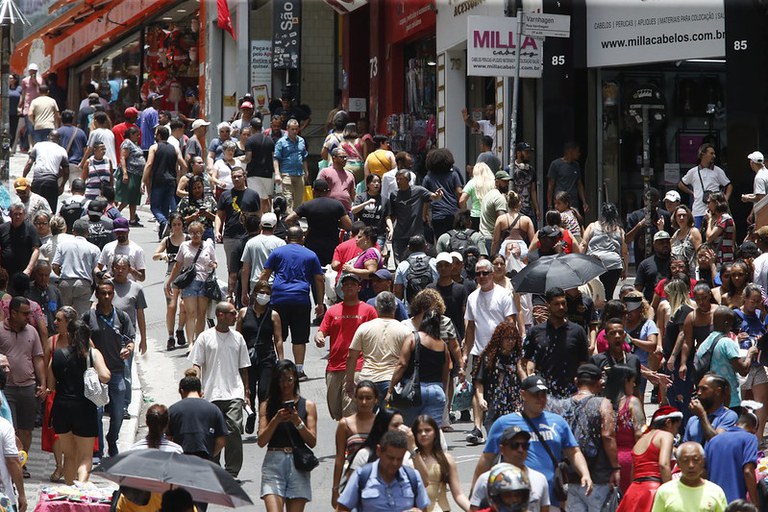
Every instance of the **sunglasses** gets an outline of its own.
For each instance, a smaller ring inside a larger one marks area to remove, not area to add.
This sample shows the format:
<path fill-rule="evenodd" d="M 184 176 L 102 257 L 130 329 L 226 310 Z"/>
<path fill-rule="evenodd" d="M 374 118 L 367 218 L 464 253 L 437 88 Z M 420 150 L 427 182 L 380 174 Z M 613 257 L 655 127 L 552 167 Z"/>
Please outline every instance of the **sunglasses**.
<path fill-rule="evenodd" d="M 508 442 L 507 445 L 510 449 L 514 450 L 521 449 L 528 450 L 530 445 L 530 442 L 526 441 L 524 442 Z"/>
<path fill-rule="evenodd" d="M 476 275 L 483 277 L 481 276 L 487 276 L 492 274 L 492 272 L 488 271 L 478 271 L 477 270 Z"/>

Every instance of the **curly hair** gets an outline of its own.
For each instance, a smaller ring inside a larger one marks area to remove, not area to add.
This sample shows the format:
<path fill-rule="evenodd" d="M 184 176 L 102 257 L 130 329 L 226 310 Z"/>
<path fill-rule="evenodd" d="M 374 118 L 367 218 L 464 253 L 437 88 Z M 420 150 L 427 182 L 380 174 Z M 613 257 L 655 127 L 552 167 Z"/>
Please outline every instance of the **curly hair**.
<path fill-rule="evenodd" d="M 412 316 L 416 316 L 422 314 L 431 309 L 436 310 L 441 315 L 445 314 L 445 304 L 441 296 L 437 290 L 433 289 L 424 289 L 415 296 L 410 305 L 410 311 Z"/>
<path fill-rule="evenodd" d="M 484 360 L 487 368 L 491 368 L 495 367 L 497 357 L 500 353 L 503 342 L 508 339 L 512 339 L 514 343 L 512 348 L 521 347 L 522 339 L 517 326 L 516 322 L 505 322 L 499 324 L 494 331 L 483 355 Z"/>

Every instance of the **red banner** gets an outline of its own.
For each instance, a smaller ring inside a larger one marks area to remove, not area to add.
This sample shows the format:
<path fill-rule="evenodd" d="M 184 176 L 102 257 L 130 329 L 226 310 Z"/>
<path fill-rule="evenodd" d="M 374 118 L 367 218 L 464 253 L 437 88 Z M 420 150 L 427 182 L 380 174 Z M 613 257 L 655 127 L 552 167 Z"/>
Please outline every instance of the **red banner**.
<path fill-rule="evenodd" d="M 217 23 L 218 27 L 226 31 L 231 35 L 234 40 L 236 40 L 236 36 L 235 34 L 230 11 L 227 0 L 217 0 L 217 4 L 218 16 Z"/>

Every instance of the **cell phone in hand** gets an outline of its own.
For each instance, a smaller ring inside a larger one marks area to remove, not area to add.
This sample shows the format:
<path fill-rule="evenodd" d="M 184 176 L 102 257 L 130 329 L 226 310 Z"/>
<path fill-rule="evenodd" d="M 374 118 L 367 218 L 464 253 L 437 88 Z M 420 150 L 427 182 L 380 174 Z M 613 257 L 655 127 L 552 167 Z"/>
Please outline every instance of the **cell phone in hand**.
<path fill-rule="evenodd" d="M 285 401 L 283 404 L 283 408 L 290 409 L 295 409 L 295 402 L 291 400 L 292 401 Z"/>

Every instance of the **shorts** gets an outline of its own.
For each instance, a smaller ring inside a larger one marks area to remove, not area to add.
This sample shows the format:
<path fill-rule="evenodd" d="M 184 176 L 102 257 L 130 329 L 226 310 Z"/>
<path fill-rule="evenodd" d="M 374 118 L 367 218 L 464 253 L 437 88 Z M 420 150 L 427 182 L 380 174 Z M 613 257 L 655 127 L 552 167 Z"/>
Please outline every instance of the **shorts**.
<path fill-rule="evenodd" d="M 240 267 L 241 263 L 240 259 L 242 255 L 242 239 L 238 238 L 224 237 L 222 240 L 226 256 L 227 268 L 227 273 L 236 273 Z"/>
<path fill-rule="evenodd" d="M 204 297 L 204 287 L 205 281 L 201 280 L 194 280 L 192 283 L 182 290 L 181 294 L 182 298 L 191 297 Z"/>
<path fill-rule="evenodd" d="M 311 490 L 310 473 L 297 470 L 293 462 L 293 454 L 280 451 L 271 451 L 267 450 L 261 468 L 262 477 L 261 484 L 261 498 L 270 495 L 277 495 L 287 500 L 294 499 L 303 499 L 311 502 L 312 494 Z"/>
<path fill-rule="evenodd" d="M 753 365 L 750 370 L 743 385 L 742 384 L 742 389 L 747 390 L 751 390 L 756 386 L 768 383 L 768 367 L 760 365 Z"/>
<path fill-rule="evenodd" d="M 309 342 L 311 305 L 299 304 L 273 304 L 272 308 L 277 311 L 281 320 L 283 341 L 287 340 L 290 327 L 291 341 L 292 344 L 306 344 Z"/>
<path fill-rule="evenodd" d="M 54 430 L 57 434 L 62 434 L 70 432 L 74 435 L 80 437 L 98 437 L 98 421 L 97 408 L 95 404 L 89 400 L 85 398 L 78 400 L 55 397 L 51 412 L 52 425 Z"/>
<path fill-rule="evenodd" d="M 39 402 L 35 396 L 36 385 L 26 386 L 13 386 L 9 385 L 4 389 L 4 393 L 11 411 L 14 422 L 14 427 L 18 430 L 30 431 L 34 429 L 36 414 L 39 408 Z"/>
<path fill-rule="evenodd" d="M 274 197 L 274 178 L 252 177 L 247 177 L 247 186 L 258 193 L 260 198 L 263 199 Z"/>

